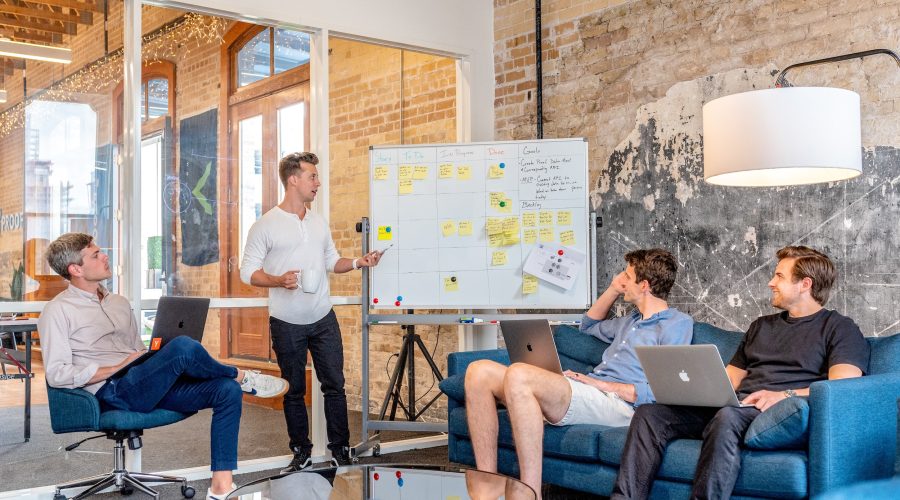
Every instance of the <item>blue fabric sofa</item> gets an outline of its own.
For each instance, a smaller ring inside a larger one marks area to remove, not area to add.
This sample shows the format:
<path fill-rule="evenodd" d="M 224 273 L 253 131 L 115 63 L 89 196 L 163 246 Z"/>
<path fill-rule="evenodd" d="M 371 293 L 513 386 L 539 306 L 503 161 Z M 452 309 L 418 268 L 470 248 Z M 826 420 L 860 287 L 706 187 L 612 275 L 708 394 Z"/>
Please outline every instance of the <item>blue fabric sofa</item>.
<path fill-rule="evenodd" d="M 742 452 L 742 468 L 732 498 L 805 498 L 860 481 L 888 478 L 894 473 L 897 403 L 900 392 L 900 335 L 868 339 L 872 348 L 868 376 L 856 379 L 818 382 L 812 385 L 809 400 L 809 444 L 806 450 L 761 451 L 746 449 Z M 599 425 L 576 425 L 560 428 L 545 425 L 543 471 L 543 482 L 601 495 L 610 495 L 627 433 L 627 427 L 616 428 Z M 467 424 L 463 381 L 467 364 L 479 359 L 489 359 L 509 365 L 508 352 L 497 350 L 452 353 L 448 358 L 448 378 L 440 383 L 441 390 L 448 395 L 449 457 L 451 461 L 474 466 L 475 462 Z M 688 498 L 700 448 L 700 441 L 683 439 L 670 443 L 650 495 L 655 498 Z M 599 363 L 607 344 L 569 327 L 558 327 L 554 333 L 563 368 L 586 372 Z M 723 330 L 704 323 L 695 323 L 692 344 L 716 343 L 724 362 L 729 361 L 740 341 L 742 333 Z M 518 468 L 507 410 L 499 410 L 498 465 L 501 473 L 518 476 Z"/>

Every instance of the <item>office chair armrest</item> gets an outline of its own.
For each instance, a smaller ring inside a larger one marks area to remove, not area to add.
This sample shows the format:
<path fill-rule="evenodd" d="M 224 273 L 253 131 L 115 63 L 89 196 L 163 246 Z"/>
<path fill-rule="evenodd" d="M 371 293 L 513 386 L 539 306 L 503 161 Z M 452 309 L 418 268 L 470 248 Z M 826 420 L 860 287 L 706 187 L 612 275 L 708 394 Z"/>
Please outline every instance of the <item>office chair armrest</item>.
<path fill-rule="evenodd" d="M 100 410 L 99 402 L 94 395 L 84 389 L 72 389 L 56 388 L 48 386 L 48 399 L 52 429 L 54 433 L 82 432 L 99 430 Z"/>

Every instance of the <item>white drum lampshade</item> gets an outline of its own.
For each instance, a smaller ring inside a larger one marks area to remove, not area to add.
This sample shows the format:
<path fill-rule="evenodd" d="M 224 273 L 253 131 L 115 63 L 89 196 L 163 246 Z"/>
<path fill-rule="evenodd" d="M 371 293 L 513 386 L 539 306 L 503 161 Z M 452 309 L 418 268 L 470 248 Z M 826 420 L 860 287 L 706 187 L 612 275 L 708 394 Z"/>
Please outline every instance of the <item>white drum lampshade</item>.
<path fill-rule="evenodd" d="M 846 180 L 861 174 L 860 99 L 857 93 L 843 89 L 819 87 L 787 87 L 745 92 L 716 99 L 703 106 L 704 177 L 707 182 L 719 185 L 759 187 L 797 185 Z"/>

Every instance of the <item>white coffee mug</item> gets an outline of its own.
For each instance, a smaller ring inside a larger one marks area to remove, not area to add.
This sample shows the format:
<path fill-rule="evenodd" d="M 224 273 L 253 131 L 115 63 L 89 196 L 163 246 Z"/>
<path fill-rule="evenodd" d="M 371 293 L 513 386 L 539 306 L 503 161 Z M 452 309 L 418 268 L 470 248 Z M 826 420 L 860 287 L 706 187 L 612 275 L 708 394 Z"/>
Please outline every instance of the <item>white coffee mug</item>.
<path fill-rule="evenodd" d="M 300 275 L 300 283 L 302 291 L 306 293 L 316 293 L 322 278 L 322 273 L 320 269 L 314 268 L 306 268 L 301 270 Z"/>

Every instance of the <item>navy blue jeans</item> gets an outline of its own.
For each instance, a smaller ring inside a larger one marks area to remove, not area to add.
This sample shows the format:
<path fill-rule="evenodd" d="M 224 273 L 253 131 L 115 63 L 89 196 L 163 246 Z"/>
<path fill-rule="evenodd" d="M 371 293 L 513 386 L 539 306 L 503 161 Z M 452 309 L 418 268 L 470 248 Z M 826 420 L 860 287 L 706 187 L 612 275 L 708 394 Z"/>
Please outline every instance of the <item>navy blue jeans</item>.
<path fill-rule="evenodd" d="M 220 363 L 211 357 L 201 344 L 183 335 L 169 342 L 145 362 L 132 368 L 121 378 L 109 379 L 96 394 L 104 410 L 113 409 L 141 412 L 148 412 L 158 408 L 187 413 L 212 407 L 211 439 L 211 471 L 233 470 L 237 468 L 237 445 L 242 406 L 242 392 L 239 384 L 234 379 L 237 375 L 237 369 Z"/>
<path fill-rule="evenodd" d="M 703 439 L 692 488 L 691 499 L 721 499 L 730 497 L 741 468 L 741 452 L 740 445 L 747 429 L 760 411 L 753 407 L 734 407 L 712 408 L 648 404 L 637 407 L 631 422 L 622 455 L 618 474 L 611 499 L 648 499 L 655 478 L 660 467 L 668 443 L 678 438 Z"/>
<path fill-rule="evenodd" d="M 324 410 L 327 426 L 328 448 L 333 451 L 349 445 L 349 431 L 343 369 L 343 349 L 340 328 L 333 309 L 319 321 L 306 325 L 291 324 L 270 316 L 270 329 L 273 346 L 282 375 L 291 385 L 284 397 L 284 412 L 287 424 L 290 448 L 295 452 L 312 450 L 312 444 L 309 437 L 308 417 L 304 398 L 307 391 L 305 377 L 308 350 L 311 354 L 324 397 Z"/>

